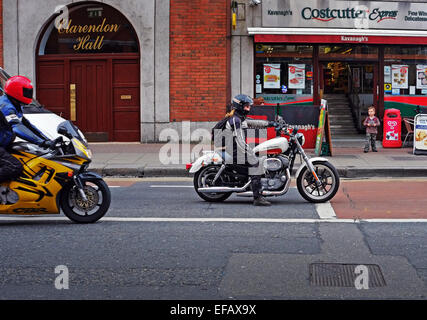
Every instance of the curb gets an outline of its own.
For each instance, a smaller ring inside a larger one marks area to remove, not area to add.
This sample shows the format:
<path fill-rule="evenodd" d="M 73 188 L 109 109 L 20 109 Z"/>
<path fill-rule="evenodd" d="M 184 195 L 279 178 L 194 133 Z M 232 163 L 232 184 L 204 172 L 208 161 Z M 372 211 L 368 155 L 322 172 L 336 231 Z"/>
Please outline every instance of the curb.
<path fill-rule="evenodd" d="M 108 166 L 105 167 L 99 167 L 89 168 L 90 171 L 97 173 L 105 177 L 174 177 L 193 177 L 184 167 L 146 167 Z M 341 178 L 360 178 L 383 177 L 394 177 L 398 178 L 411 177 L 427 177 L 427 167 L 414 167 L 410 168 L 394 167 L 380 168 L 372 167 L 366 168 L 347 166 L 349 167 L 336 167 Z M 294 168 L 291 175 L 294 177 L 298 168 Z"/>

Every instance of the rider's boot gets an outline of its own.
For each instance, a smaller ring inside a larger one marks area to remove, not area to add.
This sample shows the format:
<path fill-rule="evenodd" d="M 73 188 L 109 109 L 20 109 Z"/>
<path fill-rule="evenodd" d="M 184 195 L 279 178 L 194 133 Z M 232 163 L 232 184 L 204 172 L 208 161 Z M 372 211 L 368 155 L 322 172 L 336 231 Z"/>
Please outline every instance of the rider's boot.
<path fill-rule="evenodd" d="M 4 204 L 3 205 L 7 203 L 7 195 L 8 189 L 6 187 L 2 186 L 0 186 L 0 204 Z"/>
<path fill-rule="evenodd" d="M 253 193 L 254 198 L 253 205 L 258 206 L 270 206 L 271 204 L 270 202 L 265 199 L 262 195 L 262 187 L 261 180 L 260 176 L 253 176 L 251 177 L 252 183 L 251 182 Z"/>
<path fill-rule="evenodd" d="M 262 196 L 256 198 L 254 198 L 253 205 L 256 206 L 271 206 L 271 203 L 268 201 Z"/>

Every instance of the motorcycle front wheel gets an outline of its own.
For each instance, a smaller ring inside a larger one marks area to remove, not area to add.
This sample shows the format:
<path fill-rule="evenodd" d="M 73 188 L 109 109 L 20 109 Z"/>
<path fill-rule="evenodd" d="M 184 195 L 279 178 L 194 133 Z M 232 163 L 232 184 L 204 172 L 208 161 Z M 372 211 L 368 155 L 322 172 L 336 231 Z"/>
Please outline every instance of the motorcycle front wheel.
<path fill-rule="evenodd" d="M 71 220 L 78 223 L 94 223 L 104 216 L 108 210 L 111 202 L 111 194 L 108 186 L 103 180 L 92 178 L 86 178 L 82 180 L 84 192 L 87 198 L 87 202 L 83 199 L 76 185 L 71 183 L 64 187 L 61 198 L 61 207 L 65 215 Z"/>
<path fill-rule="evenodd" d="M 231 192 L 223 193 L 202 193 L 197 190 L 200 188 L 204 188 L 216 186 L 221 186 L 222 178 L 221 175 L 213 185 L 213 181 L 221 166 L 211 165 L 200 170 L 195 174 L 193 182 L 194 182 L 194 187 L 197 193 L 200 197 L 206 201 L 211 202 L 221 202 L 225 200 L 231 196 Z"/>
<path fill-rule="evenodd" d="M 316 203 L 320 203 L 325 202 L 333 198 L 338 190 L 340 182 L 338 172 L 334 166 L 328 162 L 313 161 L 313 164 L 315 171 L 321 182 L 321 186 L 317 186 L 316 182 L 314 177 L 307 166 L 301 171 L 297 178 L 297 187 L 299 192 L 303 198 L 310 202 Z"/>

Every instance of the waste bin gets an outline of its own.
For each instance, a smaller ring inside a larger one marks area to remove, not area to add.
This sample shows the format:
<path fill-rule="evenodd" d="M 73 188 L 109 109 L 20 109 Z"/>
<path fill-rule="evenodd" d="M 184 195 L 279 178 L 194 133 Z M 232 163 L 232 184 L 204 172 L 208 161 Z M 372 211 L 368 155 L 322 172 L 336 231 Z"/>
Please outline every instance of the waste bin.
<path fill-rule="evenodd" d="M 401 133 L 401 120 L 402 122 L 400 110 L 396 109 L 386 109 L 385 111 L 383 123 L 383 148 L 399 148 L 402 146 Z"/>

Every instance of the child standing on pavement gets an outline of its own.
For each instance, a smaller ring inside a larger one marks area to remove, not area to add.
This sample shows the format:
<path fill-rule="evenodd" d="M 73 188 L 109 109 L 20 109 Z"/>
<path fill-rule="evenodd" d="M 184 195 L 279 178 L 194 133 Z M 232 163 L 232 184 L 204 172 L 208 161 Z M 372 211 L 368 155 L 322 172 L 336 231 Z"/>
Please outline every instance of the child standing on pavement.
<path fill-rule="evenodd" d="M 363 124 L 366 128 L 366 141 L 364 151 L 366 154 L 369 150 L 369 146 L 370 144 L 373 152 L 377 152 L 376 145 L 376 138 L 378 131 L 377 127 L 381 125 L 379 120 L 375 115 L 375 108 L 376 107 L 372 106 L 368 108 L 368 117 L 364 120 Z"/>

